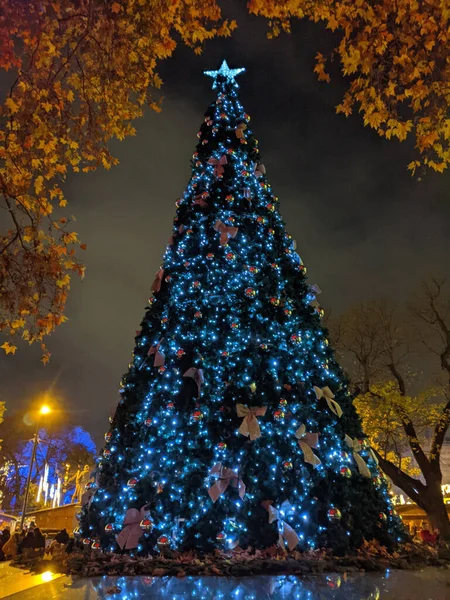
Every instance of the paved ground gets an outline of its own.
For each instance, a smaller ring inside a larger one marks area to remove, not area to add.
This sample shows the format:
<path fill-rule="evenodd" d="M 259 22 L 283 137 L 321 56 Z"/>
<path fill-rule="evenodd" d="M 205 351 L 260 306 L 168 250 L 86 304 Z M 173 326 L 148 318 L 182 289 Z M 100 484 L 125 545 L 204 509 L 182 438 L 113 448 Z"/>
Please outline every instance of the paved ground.
<path fill-rule="evenodd" d="M 69 577 L 50 573 L 33 576 L 0 562 L 0 598 L 10 598 L 14 600 L 130 600 L 134 599 L 201 600 L 396 600 L 450 600 L 450 570 L 428 568 L 422 571 L 393 571 L 382 574 L 364 573 L 344 577 L 337 575 L 312 576 L 307 578 L 261 576 L 244 578 L 190 577 L 184 579 L 142 577 L 110 577 L 73 580 Z"/>

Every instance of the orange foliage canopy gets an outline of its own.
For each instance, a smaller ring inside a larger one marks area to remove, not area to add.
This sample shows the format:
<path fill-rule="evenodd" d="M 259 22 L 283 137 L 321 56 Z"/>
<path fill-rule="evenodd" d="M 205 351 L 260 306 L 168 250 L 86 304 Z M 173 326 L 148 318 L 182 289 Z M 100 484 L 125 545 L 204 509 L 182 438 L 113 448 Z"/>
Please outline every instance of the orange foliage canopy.
<path fill-rule="evenodd" d="M 61 185 L 69 171 L 89 171 L 101 166 L 109 168 L 117 162 L 107 149 L 107 142 L 113 137 L 121 139 L 136 132 L 130 122 L 142 115 L 145 104 L 159 111 L 153 92 L 162 85 L 156 70 L 158 61 L 171 56 L 176 46 L 175 35 L 198 53 L 206 39 L 229 35 L 236 24 L 222 20 L 219 7 L 210 0 L 74 0 L 3 0 L 0 10 L 0 69 L 8 71 L 11 84 L 0 106 L 0 201 L 10 222 L 0 239 L 0 331 L 10 339 L 1 346 L 7 354 L 14 354 L 17 348 L 13 341 L 19 336 L 30 343 L 41 340 L 65 320 L 64 309 L 73 274 L 84 276 L 84 269 L 75 252 L 85 248 L 79 241 L 64 210 L 67 204 Z M 49 353 L 42 343 L 44 364 L 49 358 Z"/>
<path fill-rule="evenodd" d="M 364 124 L 376 130 L 380 136 L 405 140 L 408 135 L 414 136 L 418 157 L 407 166 L 413 172 L 430 168 L 440 173 L 450 165 L 450 4 L 448 0 L 379 0 L 375 2 L 367 0 L 292 0 L 285 2 L 274 0 L 250 0 L 248 4 L 250 12 L 268 18 L 271 30 L 269 37 L 278 36 L 281 31 L 290 32 L 291 18 L 306 18 L 314 22 L 324 22 L 327 28 L 340 35 L 340 40 L 330 55 L 317 54 L 315 70 L 320 80 L 330 82 L 326 67 L 334 57 L 340 60 L 342 73 L 349 78 L 349 87 L 336 111 L 349 116 L 356 107 L 362 114 Z"/>

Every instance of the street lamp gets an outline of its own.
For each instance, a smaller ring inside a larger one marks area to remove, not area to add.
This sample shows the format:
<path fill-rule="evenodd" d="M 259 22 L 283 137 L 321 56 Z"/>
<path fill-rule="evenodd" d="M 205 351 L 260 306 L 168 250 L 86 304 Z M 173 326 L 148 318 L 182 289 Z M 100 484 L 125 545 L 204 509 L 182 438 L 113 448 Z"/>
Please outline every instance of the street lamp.
<path fill-rule="evenodd" d="M 35 458 L 37 448 L 38 438 L 38 434 L 40 422 L 41 417 L 49 414 L 52 411 L 48 405 L 42 405 L 39 411 L 38 416 L 34 438 L 31 458 L 29 468 L 25 491 L 24 499 L 23 503 L 21 520 L 20 525 L 20 531 L 24 530 L 23 529 L 26 512 L 27 505 L 33 465 Z"/>

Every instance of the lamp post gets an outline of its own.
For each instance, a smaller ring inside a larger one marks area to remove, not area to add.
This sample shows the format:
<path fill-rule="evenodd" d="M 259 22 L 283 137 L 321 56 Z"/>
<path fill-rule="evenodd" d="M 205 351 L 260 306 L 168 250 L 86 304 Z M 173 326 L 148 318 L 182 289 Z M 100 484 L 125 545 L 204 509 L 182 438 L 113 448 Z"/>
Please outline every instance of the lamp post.
<path fill-rule="evenodd" d="M 35 458 L 37 448 L 38 438 L 38 434 L 41 416 L 49 414 L 51 410 L 47 405 L 43 405 L 39 411 L 39 415 L 37 421 L 33 444 L 32 453 L 30 461 L 29 470 L 26 485 L 24 498 L 22 510 L 22 515 L 20 525 L 20 531 L 24 530 L 23 529 L 26 512 L 27 505 L 33 465 Z"/>

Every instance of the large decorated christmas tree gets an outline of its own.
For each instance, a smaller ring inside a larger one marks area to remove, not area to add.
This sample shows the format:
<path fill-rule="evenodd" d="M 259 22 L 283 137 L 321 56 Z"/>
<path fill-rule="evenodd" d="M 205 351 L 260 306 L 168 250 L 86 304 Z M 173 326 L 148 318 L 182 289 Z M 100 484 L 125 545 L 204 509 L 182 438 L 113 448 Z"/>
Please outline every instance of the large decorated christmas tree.
<path fill-rule="evenodd" d="M 207 551 L 218 548 L 266 548 L 277 544 L 290 549 L 330 547 L 341 553 L 374 538 L 389 546 L 403 535 L 401 525 L 391 506 L 386 483 L 362 431 L 343 372 L 334 359 L 322 322 L 323 312 L 317 298 L 319 288 L 307 284 L 306 269 L 281 219 L 278 199 L 271 188 L 247 114 L 237 98 L 235 77 L 245 69 L 229 69 L 225 61 L 218 71 L 208 72 L 217 95 L 205 113 L 192 163 L 192 176 L 183 195 L 176 203 L 177 212 L 163 262 L 152 285 L 153 296 L 135 340 L 133 358 L 121 383 L 120 397 L 98 466 L 96 483 L 88 484 L 89 501 L 84 507 L 78 532 L 86 544 L 113 550 L 117 547 L 147 552 L 171 549 Z"/>

